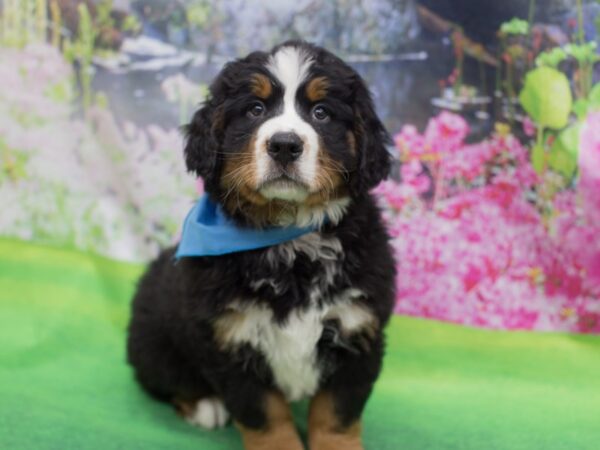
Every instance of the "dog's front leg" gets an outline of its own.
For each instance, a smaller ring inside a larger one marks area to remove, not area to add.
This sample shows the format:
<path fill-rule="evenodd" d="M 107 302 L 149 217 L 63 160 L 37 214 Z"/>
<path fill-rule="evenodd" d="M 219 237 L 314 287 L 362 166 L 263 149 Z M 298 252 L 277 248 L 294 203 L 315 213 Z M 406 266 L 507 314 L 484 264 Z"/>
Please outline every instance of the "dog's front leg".
<path fill-rule="evenodd" d="M 357 407 L 355 411 L 348 411 L 343 414 L 340 410 L 340 402 L 344 402 L 342 396 L 354 396 L 358 393 L 349 390 L 345 392 L 338 390 L 334 392 L 328 391 L 321 391 L 312 399 L 309 412 L 309 440 L 310 450 L 363 450 L 361 435 L 360 410 L 362 406 Z M 371 390 L 358 392 L 359 399 L 355 397 L 354 403 L 363 405 Z"/>
<path fill-rule="evenodd" d="M 263 389 L 256 384 L 250 392 L 246 389 L 242 392 L 235 389 L 225 396 L 225 402 L 234 419 L 235 424 L 241 433 L 245 450 L 304 450 L 303 445 L 296 430 L 288 404 L 279 392 Z"/>
<path fill-rule="evenodd" d="M 373 385 L 379 374 L 383 353 L 383 342 L 381 334 L 377 333 L 374 337 L 364 336 L 363 340 L 354 339 L 362 344 L 355 346 L 356 351 L 348 352 L 343 349 L 336 350 L 339 363 L 337 370 L 332 374 L 313 398 L 310 405 L 308 426 L 310 450 L 363 450 L 361 435 L 361 418 L 364 407 L 371 393 Z"/>

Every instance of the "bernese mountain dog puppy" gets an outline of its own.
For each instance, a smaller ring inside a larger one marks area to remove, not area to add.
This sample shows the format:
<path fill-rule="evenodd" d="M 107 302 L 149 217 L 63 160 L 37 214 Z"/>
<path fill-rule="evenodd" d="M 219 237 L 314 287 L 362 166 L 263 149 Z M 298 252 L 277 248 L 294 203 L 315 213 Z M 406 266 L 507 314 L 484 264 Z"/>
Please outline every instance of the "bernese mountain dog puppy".
<path fill-rule="evenodd" d="M 361 450 L 361 414 L 381 369 L 384 346 L 383 329 L 393 309 L 395 266 L 389 240 L 371 189 L 387 176 L 390 169 L 389 136 L 376 114 L 370 94 L 363 80 L 350 66 L 326 50 L 304 42 L 290 40 L 268 52 L 255 52 L 225 65 L 210 87 L 209 97 L 188 126 L 184 152 L 187 168 L 204 180 L 205 193 L 239 229 L 267 230 L 306 226 L 311 230 L 296 238 L 272 246 L 213 255 L 177 257 L 175 248 L 164 250 L 143 275 L 134 298 L 128 338 L 128 358 L 141 385 L 156 398 L 173 404 L 186 421 L 205 428 L 222 427 L 232 418 L 247 450 L 298 450 L 304 447 L 292 420 L 288 403 L 309 397 L 308 444 L 311 450 Z"/>

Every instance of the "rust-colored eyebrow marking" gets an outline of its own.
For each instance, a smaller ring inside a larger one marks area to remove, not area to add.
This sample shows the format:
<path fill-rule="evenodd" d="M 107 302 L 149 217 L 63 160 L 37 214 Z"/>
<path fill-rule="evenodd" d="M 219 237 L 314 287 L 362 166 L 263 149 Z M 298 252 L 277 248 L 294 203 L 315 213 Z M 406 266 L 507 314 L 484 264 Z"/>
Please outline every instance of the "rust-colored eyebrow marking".
<path fill-rule="evenodd" d="M 329 85 L 329 82 L 327 78 L 323 76 L 313 78 L 307 85 L 306 88 L 306 93 L 307 97 L 311 102 L 315 102 L 321 100 L 326 96 Z"/>
<path fill-rule="evenodd" d="M 252 75 L 252 76 L 250 85 L 253 93 L 258 97 L 263 99 L 267 99 L 272 93 L 272 86 L 271 82 L 268 77 L 263 74 L 256 73 Z"/>

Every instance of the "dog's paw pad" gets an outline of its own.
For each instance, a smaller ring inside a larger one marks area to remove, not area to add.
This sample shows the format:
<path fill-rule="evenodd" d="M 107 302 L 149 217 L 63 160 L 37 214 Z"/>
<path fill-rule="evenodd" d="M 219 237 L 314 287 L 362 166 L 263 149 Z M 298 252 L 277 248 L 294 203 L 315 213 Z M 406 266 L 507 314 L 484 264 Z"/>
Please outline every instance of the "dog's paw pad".
<path fill-rule="evenodd" d="M 196 402 L 195 407 L 186 416 L 186 421 L 192 425 L 207 429 L 212 429 L 224 427 L 227 423 L 229 419 L 229 414 L 221 400 L 217 398 L 205 398 Z"/>

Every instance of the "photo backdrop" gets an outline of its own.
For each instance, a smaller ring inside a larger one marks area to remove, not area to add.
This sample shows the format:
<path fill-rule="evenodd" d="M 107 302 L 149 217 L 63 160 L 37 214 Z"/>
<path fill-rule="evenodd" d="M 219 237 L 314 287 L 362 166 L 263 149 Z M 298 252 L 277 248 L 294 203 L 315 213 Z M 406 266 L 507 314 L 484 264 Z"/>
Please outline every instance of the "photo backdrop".
<path fill-rule="evenodd" d="M 226 61 L 295 37 L 323 45 L 347 60 L 369 82 L 378 112 L 394 138 L 395 169 L 392 178 L 375 189 L 391 233 L 398 263 L 396 312 L 491 328 L 600 332 L 600 98 L 596 41 L 600 24 L 600 4 L 594 1 L 433 1 L 393 0 L 280 1 L 74 0 L 5 0 L 1 1 L 0 98 L 0 236 L 71 248 L 124 261 L 147 262 L 163 247 L 176 243 L 183 218 L 202 190 L 202 183 L 184 171 L 181 128 L 206 96 L 208 84 Z"/>

